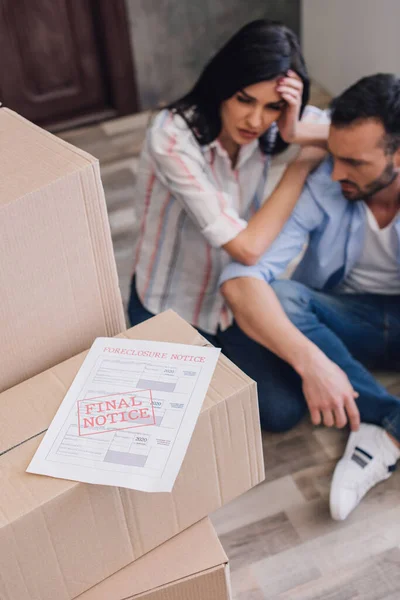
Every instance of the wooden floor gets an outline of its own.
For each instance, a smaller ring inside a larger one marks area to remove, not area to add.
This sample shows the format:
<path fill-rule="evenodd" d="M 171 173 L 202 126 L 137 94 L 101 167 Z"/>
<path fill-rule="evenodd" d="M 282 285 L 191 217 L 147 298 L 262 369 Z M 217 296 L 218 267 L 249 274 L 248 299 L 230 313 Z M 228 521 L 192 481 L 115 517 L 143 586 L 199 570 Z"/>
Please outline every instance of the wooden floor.
<path fill-rule="evenodd" d="M 314 428 L 306 421 L 290 433 L 282 435 L 264 434 L 263 440 L 266 474 L 266 481 L 229 505 L 219 510 L 212 518 L 231 563 L 233 592 L 235 600 L 379 600 L 399 600 L 400 594 L 400 472 L 394 474 L 390 479 L 372 489 L 355 512 L 343 523 L 331 521 L 328 508 L 330 480 L 337 459 L 342 455 L 348 433 L 322 428 Z M 394 389 L 400 394 L 399 382 Z"/>
<path fill-rule="evenodd" d="M 332 522 L 328 510 L 329 482 L 337 459 L 341 456 L 347 436 L 346 432 L 313 427 L 306 421 L 288 434 L 263 436 L 266 476 L 265 482 L 214 514 L 212 518 L 231 563 L 233 597 L 238 600 L 400 600 L 400 471 L 370 492 L 356 511 L 343 523 Z M 123 300 L 126 305 L 133 262 L 133 244 L 138 231 L 135 213 L 134 183 L 138 157 L 149 115 L 143 114 L 61 134 L 63 138 L 97 156 L 100 161 Z M 384 377 L 385 384 L 395 393 L 400 394 L 400 374 Z M 328 96 L 314 86 L 312 90 L 312 103 L 326 107 Z"/>

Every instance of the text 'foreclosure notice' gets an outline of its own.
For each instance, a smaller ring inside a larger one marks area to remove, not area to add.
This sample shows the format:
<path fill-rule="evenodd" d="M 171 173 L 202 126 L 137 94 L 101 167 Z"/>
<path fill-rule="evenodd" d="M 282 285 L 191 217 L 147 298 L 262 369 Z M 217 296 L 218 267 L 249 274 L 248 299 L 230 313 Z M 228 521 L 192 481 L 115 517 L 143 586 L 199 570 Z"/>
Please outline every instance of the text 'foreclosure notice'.
<path fill-rule="evenodd" d="M 151 492 L 171 491 L 183 460 L 221 350 L 214 348 L 157 342 L 109 338 L 97 338 L 71 386 L 28 468 L 28 472 L 102 485 L 111 485 Z"/>

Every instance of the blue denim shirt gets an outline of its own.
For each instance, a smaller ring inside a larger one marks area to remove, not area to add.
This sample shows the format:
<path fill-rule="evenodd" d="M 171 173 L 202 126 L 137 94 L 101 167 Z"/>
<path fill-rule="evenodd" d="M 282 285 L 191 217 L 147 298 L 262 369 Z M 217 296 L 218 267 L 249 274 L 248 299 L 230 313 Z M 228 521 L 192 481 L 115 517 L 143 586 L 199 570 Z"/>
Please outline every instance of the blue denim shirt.
<path fill-rule="evenodd" d="M 220 279 L 220 284 L 230 279 L 241 277 L 254 277 L 270 283 L 282 274 L 291 260 L 297 256 L 308 241 L 306 252 L 291 278 L 317 290 L 329 290 L 337 286 L 350 271 L 360 256 L 363 245 L 366 223 L 366 210 L 363 202 L 349 202 L 342 194 L 340 184 L 331 180 L 332 159 L 328 157 L 308 179 L 296 207 L 281 233 L 255 266 L 245 266 L 234 261 L 224 269 Z M 394 224 L 398 238 L 400 238 L 400 215 Z M 400 243 L 397 253 L 400 273 Z"/>

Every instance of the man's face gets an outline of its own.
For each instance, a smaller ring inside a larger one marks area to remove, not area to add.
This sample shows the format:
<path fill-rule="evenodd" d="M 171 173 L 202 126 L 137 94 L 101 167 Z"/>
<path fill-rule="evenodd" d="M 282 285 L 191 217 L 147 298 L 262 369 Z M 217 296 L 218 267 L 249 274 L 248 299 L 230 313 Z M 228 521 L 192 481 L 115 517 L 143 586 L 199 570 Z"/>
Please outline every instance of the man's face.
<path fill-rule="evenodd" d="M 385 133 L 384 126 L 378 121 L 369 119 L 360 121 L 348 126 L 340 127 L 331 126 L 328 141 L 328 148 L 333 157 L 334 163 L 332 179 L 340 183 L 343 195 L 350 201 L 355 201 L 368 198 L 385 188 L 393 182 L 397 175 L 400 164 L 400 152 L 398 151 L 394 154 L 386 154 L 384 140 Z"/>

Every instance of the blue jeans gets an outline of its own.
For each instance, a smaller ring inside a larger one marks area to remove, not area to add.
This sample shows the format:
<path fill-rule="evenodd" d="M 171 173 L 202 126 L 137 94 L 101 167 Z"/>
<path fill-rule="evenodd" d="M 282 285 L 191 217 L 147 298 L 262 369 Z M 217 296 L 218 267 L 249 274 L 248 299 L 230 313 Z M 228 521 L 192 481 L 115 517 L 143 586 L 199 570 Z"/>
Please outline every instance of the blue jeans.
<path fill-rule="evenodd" d="M 368 369 L 381 367 L 399 369 L 400 363 L 400 297 L 375 295 L 344 295 L 318 292 L 290 279 L 273 282 L 272 286 L 282 306 L 292 323 L 309 339 L 313 342 L 334 362 L 345 371 L 352 385 L 359 395 L 356 401 L 362 422 L 380 425 L 400 441 L 400 399 L 390 394 L 371 374 Z M 272 418 L 273 425 L 282 422 L 282 429 L 293 427 L 307 411 L 300 380 L 295 372 L 278 358 L 271 355 L 264 364 L 270 375 L 267 380 L 263 378 L 263 391 L 260 401 L 260 411 L 268 428 L 268 421 Z"/>
<path fill-rule="evenodd" d="M 388 393 L 367 370 L 373 367 L 400 368 L 400 296 L 354 295 L 340 295 L 318 292 L 292 280 L 282 280 L 273 282 L 272 286 L 289 318 L 304 335 L 318 346 L 327 356 L 344 370 L 359 396 L 356 401 L 359 409 L 362 422 L 373 423 L 383 427 L 400 441 L 400 399 Z M 246 373 L 257 382 L 261 424 L 264 430 L 282 432 L 292 428 L 307 414 L 308 410 L 302 390 L 301 379 L 289 364 L 245 335 L 235 322 L 230 328 L 213 336 L 206 334 L 207 338 Z M 153 315 L 137 305 L 139 300 L 133 289 L 129 306 L 129 314 L 132 325 Z"/>

